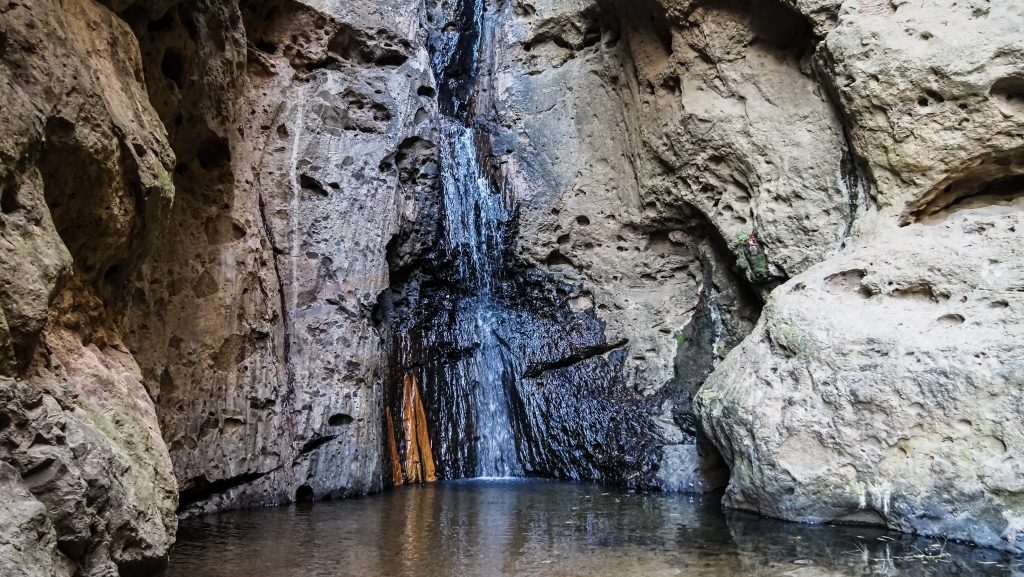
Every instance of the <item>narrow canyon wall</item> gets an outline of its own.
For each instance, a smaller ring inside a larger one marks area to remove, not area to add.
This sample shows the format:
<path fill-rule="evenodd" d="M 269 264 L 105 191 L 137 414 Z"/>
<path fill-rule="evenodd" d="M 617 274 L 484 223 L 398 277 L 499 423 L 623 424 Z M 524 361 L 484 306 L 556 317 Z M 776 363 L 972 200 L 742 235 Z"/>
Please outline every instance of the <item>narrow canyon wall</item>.
<path fill-rule="evenodd" d="M 127 25 L 104 7 L 90 1 L 0 3 L 0 83 L 3 99 L 0 145 L 0 271 L 0 336 L 0 453 L 5 497 L 0 572 L 6 575 L 69 575 L 83 569 L 96 574 L 145 575 L 161 567 L 175 532 L 176 485 L 152 401 L 139 368 L 100 297 L 113 287 L 113 275 L 131 265 L 147 238 L 168 214 L 174 191 L 170 177 L 174 158 L 161 125 L 146 96 L 137 42 Z"/>
<path fill-rule="evenodd" d="M 0 483 L 11 498 L 0 507 L 0 573 L 16 575 L 147 574 L 160 566 L 173 539 L 175 515 L 355 495 L 430 477 L 424 451 L 442 478 L 478 474 L 483 417 L 468 399 L 486 384 L 502 394 L 513 472 L 668 490 L 708 491 L 728 483 L 727 505 L 787 519 L 871 523 L 1021 550 L 1019 369 L 1018 201 L 1024 182 L 1024 9 L 1011 2 L 828 0 L 545 0 L 400 2 L 396 0 L 41 0 L 0 2 L 0 399 Z M 493 208 L 485 235 L 456 234 L 477 227 Z"/>
<path fill-rule="evenodd" d="M 151 574 L 164 562 L 174 534 L 176 504 L 181 513 L 364 493 L 381 488 L 381 341 L 373 327 L 372 311 L 387 282 L 386 245 L 405 206 L 398 191 L 414 134 L 431 104 L 422 87 L 430 82 L 420 8 L 408 5 L 235 2 L 110 3 L 85 1 L 0 5 L 0 56 L 5 92 L 2 177 L 3 266 L 0 350 L 4 481 L 12 496 L 4 517 L 3 573 L 12 575 Z"/>
<path fill-rule="evenodd" d="M 733 475 L 725 501 L 730 506 L 799 521 L 852 521 L 959 539 L 1024 552 L 1020 506 L 1020 391 L 1019 212 L 1024 185 L 1020 146 L 1024 145 L 1024 116 L 1020 107 L 1024 60 L 1020 42 L 1024 28 L 1024 9 L 1017 3 L 941 2 L 898 4 L 855 2 L 820 7 L 817 44 L 814 66 L 841 108 L 849 139 L 869 182 L 870 210 L 856 221 L 849 250 L 801 273 L 774 292 L 755 331 L 713 374 L 696 399 L 699 418 L 731 465 Z"/>
<path fill-rule="evenodd" d="M 429 100 L 417 93 L 430 81 L 418 6 L 364 2 L 341 5 L 291 1 L 182 4 L 157 18 L 132 21 L 141 40 L 148 88 L 177 154 L 175 207 L 137 273 L 126 277 L 117 305 L 124 311 L 124 332 L 156 394 L 161 424 L 181 487 L 181 508 L 191 512 L 291 502 L 298 494 L 320 498 L 361 494 L 381 488 L 381 342 L 371 318 L 378 294 L 387 286 L 386 245 L 404 208 L 400 170 L 394 158 L 410 147 Z"/>

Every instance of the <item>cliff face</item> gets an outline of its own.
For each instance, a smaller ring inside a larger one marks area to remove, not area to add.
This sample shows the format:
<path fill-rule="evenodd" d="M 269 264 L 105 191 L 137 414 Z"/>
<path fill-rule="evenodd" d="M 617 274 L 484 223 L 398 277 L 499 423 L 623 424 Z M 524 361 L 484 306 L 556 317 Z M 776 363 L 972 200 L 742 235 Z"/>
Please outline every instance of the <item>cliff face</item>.
<path fill-rule="evenodd" d="M 855 520 L 1021 551 L 1019 463 L 1019 370 L 1018 225 L 1022 178 L 1021 152 L 1024 117 L 1019 106 L 1024 65 L 1019 42 L 1024 9 L 1015 3 L 932 3 L 928 6 L 861 3 L 821 7 L 815 67 L 840 106 L 851 143 L 870 186 L 868 209 L 855 223 L 847 251 L 801 273 L 773 293 L 756 330 L 709 379 L 697 398 L 697 413 L 733 468 L 727 502 L 733 506 L 800 521 Z"/>
<path fill-rule="evenodd" d="M 0 178 L 2 256 L 0 356 L 0 444 L 5 492 L 4 543 L 0 562 L 4 575 L 67 575 L 77 566 L 124 575 L 145 574 L 158 567 L 174 537 L 176 488 L 170 461 L 158 427 L 156 413 L 139 368 L 117 328 L 116 315 L 103 306 L 102 296 L 114 288 L 113 278 L 133 261 L 146 237 L 167 214 L 174 192 L 170 176 L 174 158 L 146 94 L 137 45 L 129 27 L 105 8 L 90 1 L 5 3 L 0 8 L 0 46 L 3 97 Z"/>
<path fill-rule="evenodd" d="M 164 560 L 175 530 L 175 512 L 288 502 L 296 497 L 359 494 L 381 488 L 381 340 L 373 327 L 372 311 L 387 282 L 386 245 L 403 210 L 402 173 L 420 160 L 407 152 L 430 99 L 420 93 L 429 81 L 419 9 L 402 3 L 326 5 L 299 2 L 115 3 L 105 7 L 89 0 L 69 3 L 8 3 L 0 7 L 0 50 L 5 92 L 2 177 L 3 239 L 2 420 L 4 482 L 15 496 L 3 556 L 4 574 L 148 574 Z M 25 531 L 41 536 L 38 550 L 17 545 L 36 540 Z"/>
<path fill-rule="evenodd" d="M 332 4 L 289 2 L 182 4 L 154 20 L 136 20 L 150 93 L 177 155 L 175 206 L 136 273 L 125 277 L 117 303 L 125 313 L 122 327 L 156 396 L 161 425 L 181 488 L 181 508 L 192 511 L 289 502 L 299 491 L 321 497 L 360 494 L 381 488 L 381 341 L 371 317 L 379 294 L 388 285 L 386 247 L 405 209 L 403 173 L 417 168 L 416 136 L 431 100 L 419 94 L 430 82 L 419 7 L 375 2 Z"/>
<path fill-rule="evenodd" d="M 173 538 L 176 514 L 358 494 L 429 476 L 427 454 L 442 477 L 498 471 L 700 492 L 729 483 L 728 505 L 795 520 L 869 522 L 1021 550 L 1019 495 L 1018 329 L 1017 202 L 1024 183 L 1024 56 L 1019 45 L 1024 13 L 1015 3 L 827 1 L 525 0 L 409 3 L 389 0 L 0 1 L 0 349 L 0 483 L 13 498 L 1 507 L 0 569 L 14 575 L 144 574 L 160 564 Z"/>

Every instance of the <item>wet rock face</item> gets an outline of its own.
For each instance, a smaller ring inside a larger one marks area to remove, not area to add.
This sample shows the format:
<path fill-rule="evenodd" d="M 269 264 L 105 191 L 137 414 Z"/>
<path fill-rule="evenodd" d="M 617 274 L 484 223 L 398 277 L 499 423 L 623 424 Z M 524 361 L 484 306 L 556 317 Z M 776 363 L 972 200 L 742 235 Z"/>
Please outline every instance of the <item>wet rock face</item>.
<path fill-rule="evenodd" d="M 581 288 L 529 265 L 514 251 L 520 222 L 519 190 L 505 182 L 494 153 L 496 117 L 489 101 L 498 46 L 496 7 L 487 2 L 441 2 L 430 12 L 432 56 L 441 114 L 438 149 L 439 189 L 419 189 L 415 197 L 420 207 L 413 220 L 406 220 L 391 246 L 392 286 L 381 298 L 381 326 L 392 334 L 390 383 L 412 382 L 421 389 L 439 477 L 494 476 L 539 476 L 594 480 L 633 486 L 651 486 L 658 437 L 650 418 L 658 406 L 627 386 L 623 376 L 626 342 L 610 342 Z M 420 445 L 401 430 L 409 415 L 408 396 L 393 390 L 384 398 L 389 411 L 386 426 L 396 434 L 394 463 L 409 461 L 400 457 Z M 397 483 L 419 479 L 418 471 L 399 470 L 392 480 Z"/>
<path fill-rule="evenodd" d="M 497 12 L 493 72 L 479 98 L 493 114 L 493 162 L 503 187 L 515 191 L 519 206 L 516 257 L 574 289 L 569 308 L 582 318 L 591 315 L 603 323 L 601 342 L 618 344 L 622 352 L 612 390 L 649 398 L 645 411 L 628 411 L 656 431 L 652 485 L 673 489 L 706 490 L 722 484 L 725 472 L 710 446 L 701 440 L 688 402 L 707 375 L 756 322 L 762 297 L 777 283 L 837 250 L 848 231 L 855 204 L 856 178 L 839 122 L 827 95 L 806 64 L 814 46 L 810 26 L 783 7 L 760 2 L 753 13 L 744 6 L 714 3 L 691 12 L 656 3 L 572 2 L 517 2 Z M 570 378 L 577 390 L 592 380 L 583 373 Z"/>

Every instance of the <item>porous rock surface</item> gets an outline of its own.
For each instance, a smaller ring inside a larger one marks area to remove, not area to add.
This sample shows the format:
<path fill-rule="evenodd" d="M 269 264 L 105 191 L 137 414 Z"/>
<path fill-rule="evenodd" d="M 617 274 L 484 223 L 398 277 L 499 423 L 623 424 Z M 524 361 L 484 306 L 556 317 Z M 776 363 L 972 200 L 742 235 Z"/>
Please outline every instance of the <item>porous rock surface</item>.
<path fill-rule="evenodd" d="M 417 122 L 424 122 L 431 100 L 417 93 L 429 81 L 419 7 L 400 2 L 216 2 L 201 6 L 179 5 L 156 19 L 136 21 L 150 95 L 177 155 L 175 206 L 134 275 L 126 275 L 117 300 L 124 311 L 123 329 L 156 398 L 161 427 L 174 462 L 184 513 L 290 502 L 301 488 L 318 498 L 361 494 L 381 488 L 381 340 L 372 320 L 378 294 L 388 286 L 387 246 L 403 209 L 402 174 L 418 171 L 424 156 L 402 152 L 414 147 Z"/>
<path fill-rule="evenodd" d="M 174 163 L 162 126 L 147 100 L 135 36 L 124 22 L 94 1 L 0 3 L 0 89 L 3 101 L 0 143 L 0 263 L 0 310 L 0 456 L 4 489 L 4 549 L 0 563 L 6 574 L 45 575 L 100 574 L 143 575 L 163 565 L 175 528 L 176 485 L 151 398 L 147 394 L 139 369 L 98 296 L 110 287 L 110 272 L 126 265 L 150 229 L 168 211 L 173 191 L 168 174 Z"/>
<path fill-rule="evenodd" d="M 883 524 L 894 529 L 940 535 L 1018 550 L 1022 549 L 1021 512 L 1015 504 L 1021 493 L 1021 345 L 1021 285 L 1020 204 L 966 209 L 941 222 L 895 229 L 799 275 L 774 292 L 754 333 L 730 354 L 697 395 L 697 409 L 703 425 L 732 466 L 727 505 L 768 515 L 808 522 L 844 521 Z"/>
<path fill-rule="evenodd" d="M 1018 3 L 927 3 L 845 2 L 819 12 L 817 65 L 839 102 L 860 168 L 869 178 L 867 206 L 853 229 L 850 249 L 796 276 L 773 293 L 753 334 L 728 356 L 699 392 L 695 406 L 702 424 L 733 470 L 726 501 L 731 506 L 802 522 L 842 521 L 885 525 L 894 529 L 962 539 L 1020 552 L 1024 549 L 1021 531 L 1019 440 L 1022 434 L 1020 404 L 1020 201 L 1024 123 L 1019 106 L 1024 65 L 1020 44 L 1024 10 Z"/>
<path fill-rule="evenodd" d="M 1018 197 L 1024 185 L 1024 8 L 1018 2 L 838 0 L 513 0 L 490 4 L 473 104 L 483 164 L 496 190 L 516 200 L 511 271 L 510 364 L 531 431 L 516 433 L 540 474 L 696 492 L 720 487 L 732 469 L 727 504 L 792 520 L 867 522 L 1020 550 L 1018 376 Z M 391 305 L 433 321 L 446 297 L 422 272 L 440 227 L 438 91 L 430 63 L 431 33 L 447 30 L 452 0 L 417 3 L 392 0 L 0 1 L 0 484 L 10 498 L 0 506 L 0 571 L 26 575 L 145 574 L 160 566 L 173 539 L 175 515 L 365 493 L 384 487 L 384 405 L 402 381 L 400 357 L 426 363 L 452 350 L 398 352 L 404 337 L 384 314 Z"/>
<path fill-rule="evenodd" d="M 807 63 L 814 47 L 811 26 L 784 6 L 773 3 L 706 3 L 689 9 L 652 2 L 520 2 L 498 9 L 492 76 L 481 98 L 494 120 L 491 132 L 499 182 L 513 191 L 520 205 L 516 251 L 522 261 L 577 288 L 569 304 L 578 315 L 593 314 L 603 323 L 603 342 L 616 343 L 626 353 L 619 371 L 623 388 L 653 399 L 656 411 L 634 411 L 634 419 L 651 419 L 660 437 L 654 486 L 679 490 L 711 490 L 723 484 L 724 471 L 714 452 L 701 441 L 689 401 L 713 366 L 754 326 L 763 298 L 776 284 L 839 250 L 856 210 L 857 175 L 837 111 Z M 588 382 L 578 374 L 572 383 Z"/>

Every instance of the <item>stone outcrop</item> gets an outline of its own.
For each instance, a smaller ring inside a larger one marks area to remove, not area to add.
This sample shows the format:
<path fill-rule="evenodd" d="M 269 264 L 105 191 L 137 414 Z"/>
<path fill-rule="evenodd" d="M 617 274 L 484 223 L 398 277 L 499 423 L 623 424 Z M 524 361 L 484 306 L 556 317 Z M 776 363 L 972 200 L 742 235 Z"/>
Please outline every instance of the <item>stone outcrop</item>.
<path fill-rule="evenodd" d="M 728 357 L 699 392 L 697 408 L 704 426 L 732 466 L 727 505 L 777 517 L 808 522 L 859 522 L 1022 550 L 1021 512 L 1014 503 L 1021 493 L 1020 440 L 1024 432 L 1019 420 L 1021 330 L 1020 205 L 1016 203 L 964 210 L 936 224 L 907 226 L 881 235 L 792 279 L 773 294 L 754 333 Z"/>
<path fill-rule="evenodd" d="M 137 42 L 128 26 L 105 8 L 88 1 L 5 3 L 0 6 L 0 87 L 4 101 L 0 139 L 0 237 L 3 243 L 0 288 L 0 374 L 0 456 L 5 496 L 3 565 L 5 574 L 46 575 L 97 574 L 144 575 L 162 566 L 175 531 L 176 488 L 169 457 L 159 432 L 155 410 L 137 366 L 98 296 L 112 287 L 112 278 L 127 267 L 154 225 L 164 217 L 174 194 L 169 174 L 174 162 L 161 125 L 146 97 Z"/>
<path fill-rule="evenodd" d="M 869 0 L 517 0 L 475 3 L 452 0 L 202 0 L 0 0 L 0 485 L 11 498 L 0 507 L 0 572 L 29 575 L 146 574 L 162 564 L 180 514 L 362 494 L 401 482 L 474 473 L 468 444 L 481 431 L 462 399 L 479 388 L 481 365 L 504 394 L 517 473 L 703 492 L 723 485 L 730 469 L 729 505 L 789 519 L 870 523 L 1022 550 L 1017 460 L 1019 322 L 1017 223 L 1024 177 L 1024 9 L 1013 2 L 946 0 L 915 4 Z M 486 291 L 463 267 L 466 246 L 452 240 L 452 168 L 472 168 L 480 196 L 460 214 L 477 220 L 491 206 Z M 454 160 L 452 134 L 470 132 Z"/>
<path fill-rule="evenodd" d="M 384 437 L 382 424 L 383 348 L 373 315 L 378 295 L 389 285 L 387 247 L 404 212 L 416 210 L 404 191 L 418 177 L 429 183 L 431 86 L 421 7 L 399 2 L 322 3 L 285 0 L 277 2 L 213 2 L 198 6 L 182 4 L 155 17 L 126 14 L 140 39 L 148 89 L 177 156 L 175 205 L 134 274 L 125 276 L 116 304 L 124 313 L 122 328 L 156 398 L 161 424 L 179 479 L 183 513 L 290 502 L 299 492 L 318 498 L 363 494 L 382 487 Z"/>
<path fill-rule="evenodd" d="M 699 392 L 696 409 L 703 425 L 732 467 L 728 505 L 786 519 L 877 524 L 900 530 L 957 538 L 1022 552 L 1019 482 L 1020 386 L 1019 225 L 1024 120 L 1018 106 L 1024 59 L 1019 42 L 1024 12 L 1016 3 L 940 3 L 928 7 L 849 1 L 826 11 L 817 28 L 816 68 L 838 101 L 861 171 L 869 180 L 867 204 L 854 226 L 849 250 L 801 273 L 774 292 L 754 333 L 728 357 Z"/>
<path fill-rule="evenodd" d="M 503 188 L 513 191 L 520 207 L 516 253 L 524 263 L 576 288 L 569 303 L 578 316 L 593 315 L 603 323 L 603 342 L 622 344 L 621 365 L 611 368 L 616 390 L 640 392 L 657 408 L 634 412 L 634 419 L 649 420 L 659 436 L 653 486 L 703 491 L 721 485 L 724 473 L 713 449 L 701 440 L 689 401 L 709 372 L 756 322 L 764 295 L 781 282 L 840 249 L 858 209 L 859 177 L 829 93 L 808 65 L 815 44 L 811 25 L 784 6 L 763 2 L 750 11 L 744 3 L 710 3 L 694 7 L 627 2 L 515 2 L 498 11 L 492 79 L 481 92 L 485 114 L 492 118 L 493 161 Z M 569 376 L 569 389 L 591 381 L 583 373 Z"/>

